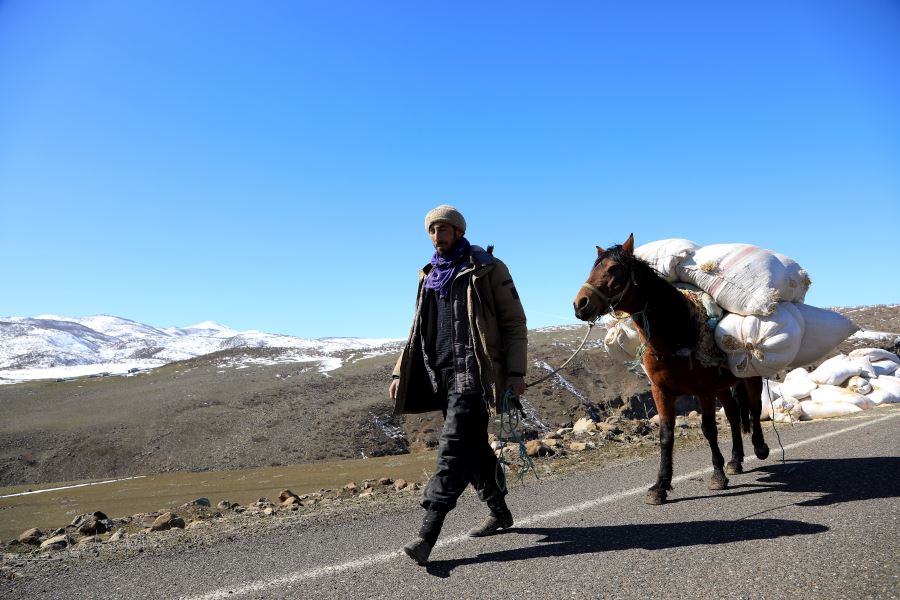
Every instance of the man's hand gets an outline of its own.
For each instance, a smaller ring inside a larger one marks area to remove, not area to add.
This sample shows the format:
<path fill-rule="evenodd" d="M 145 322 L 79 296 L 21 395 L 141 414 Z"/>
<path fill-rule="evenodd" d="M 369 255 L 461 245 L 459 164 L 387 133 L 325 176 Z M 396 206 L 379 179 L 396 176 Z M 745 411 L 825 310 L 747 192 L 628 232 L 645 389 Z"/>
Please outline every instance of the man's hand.
<path fill-rule="evenodd" d="M 515 396 L 521 396 L 525 392 L 526 388 L 524 377 L 520 376 L 510 376 L 507 378 L 507 382 L 512 391 Z"/>
<path fill-rule="evenodd" d="M 391 400 L 396 400 L 397 393 L 399 386 L 399 378 L 393 378 L 389 386 L 389 396 Z"/>

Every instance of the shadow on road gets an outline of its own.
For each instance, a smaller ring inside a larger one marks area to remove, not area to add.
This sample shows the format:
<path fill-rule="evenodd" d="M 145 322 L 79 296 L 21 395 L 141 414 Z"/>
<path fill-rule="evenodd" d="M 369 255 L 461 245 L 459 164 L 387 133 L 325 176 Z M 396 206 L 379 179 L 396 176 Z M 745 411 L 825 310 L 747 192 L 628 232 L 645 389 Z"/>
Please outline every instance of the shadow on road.
<path fill-rule="evenodd" d="M 426 565 L 427 573 L 439 577 L 448 577 L 455 568 L 466 565 L 490 562 L 504 562 L 634 549 L 656 550 L 686 546 L 720 544 L 752 540 L 771 539 L 788 536 L 817 534 L 828 530 L 826 526 L 798 521 L 777 519 L 756 519 L 739 521 L 700 521 L 675 523 L 581 527 L 537 528 L 512 528 L 508 533 L 545 536 L 532 546 L 486 553 L 471 558 L 454 560 L 435 560 Z"/>
<path fill-rule="evenodd" d="M 862 458 L 798 460 L 759 466 L 746 474 L 731 477 L 731 491 L 711 493 L 707 495 L 680 498 L 671 496 L 670 502 L 680 502 L 712 497 L 723 498 L 751 494 L 773 492 L 784 492 L 801 495 L 810 495 L 815 497 L 797 502 L 797 506 L 823 506 L 854 501 L 896 497 L 900 496 L 900 478 L 896 477 L 900 470 L 900 457 L 868 457 Z M 757 481 L 750 483 L 739 483 L 742 478 L 761 474 Z"/>

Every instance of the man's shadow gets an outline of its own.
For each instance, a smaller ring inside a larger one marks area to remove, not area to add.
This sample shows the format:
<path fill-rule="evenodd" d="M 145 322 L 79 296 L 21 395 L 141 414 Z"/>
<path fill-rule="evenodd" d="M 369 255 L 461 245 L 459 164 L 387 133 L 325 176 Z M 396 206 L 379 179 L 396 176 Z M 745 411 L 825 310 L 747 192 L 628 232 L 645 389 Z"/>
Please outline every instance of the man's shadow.
<path fill-rule="evenodd" d="M 635 549 L 657 550 L 684 546 L 721 544 L 742 541 L 768 539 L 797 535 L 808 535 L 828 531 L 826 526 L 797 521 L 777 519 L 759 519 L 740 521 L 715 521 L 711 520 L 643 525 L 638 524 L 584 527 L 542 527 L 510 529 L 508 535 L 513 533 L 544 536 L 532 546 L 484 553 L 471 558 L 452 560 L 438 560 L 427 563 L 426 568 L 429 574 L 443 578 L 448 577 L 455 568 L 477 563 L 518 561 L 550 557 L 557 557 Z"/>
<path fill-rule="evenodd" d="M 633 549 L 655 550 L 696 545 L 708 545 L 821 533 L 828 530 L 826 526 L 793 520 L 763 518 L 733 521 L 711 520 L 672 523 L 579 527 L 512 528 L 507 534 L 543 535 L 533 546 L 485 553 L 471 558 L 428 562 L 426 569 L 433 576 L 447 577 L 459 566 L 488 562 L 503 562 Z M 798 506 L 823 506 L 848 502 L 900 496 L 900 457 L 870 457 L 865 458 L 800 460 L 765 465 L 754 469 L 752 473 L 763 474 L 756 482 L 732 486 L 733 491 L 713 492 L 707 495 L 671 499 L 673 503 L 713 498 L 717 501 L 728 502 L 728 497 L 776 491 L 810 497 L 794 504 Z M 732 483 L 740 479 L 739 475 L 732 478 Z"/>

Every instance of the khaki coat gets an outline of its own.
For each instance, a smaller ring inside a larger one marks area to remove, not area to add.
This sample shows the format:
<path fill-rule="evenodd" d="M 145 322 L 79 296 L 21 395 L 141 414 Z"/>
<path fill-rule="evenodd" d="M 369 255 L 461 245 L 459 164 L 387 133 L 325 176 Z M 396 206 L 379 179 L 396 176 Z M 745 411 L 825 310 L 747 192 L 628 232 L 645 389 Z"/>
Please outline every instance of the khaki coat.
<path fill-rule="evenodd" d="M 478 246 L 473 246 L 469 262 L 457 275 L 454 285 L 460 285 L 464 278 L 466 287 L 466 313 L 485 400 L 490 410 L 496 410 L 497 403 L 505 392 L 507 375 L 525 376 L 527 366 L 527 330 L 525 313 L 508 268 L 503 262 Z M 433 266 L 429 264 L 420 270 L 415 315 L 406 344 L 393 370 L 393 377 L 400 377 L 394 408 L 395 414 L 409 414 L 440 410 L 447 399 L 439 397 L 440 391 L 422 348 L 422 308 L 425 295 L 424 281 Z"/>

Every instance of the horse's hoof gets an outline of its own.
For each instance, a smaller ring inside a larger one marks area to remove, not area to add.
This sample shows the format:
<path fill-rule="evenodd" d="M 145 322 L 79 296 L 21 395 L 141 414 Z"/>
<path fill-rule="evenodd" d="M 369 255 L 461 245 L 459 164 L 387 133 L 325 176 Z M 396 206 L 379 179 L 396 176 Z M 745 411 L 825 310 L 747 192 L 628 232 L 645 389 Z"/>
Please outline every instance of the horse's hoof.
<path fill-rule="evenodd" d="M 733 475 L 742 474 L 744 471 L 741 463 L 736 461 L 732 461 L 727 463 L 724 470 L 727 475 Z"/>
<path fill-rule="evenodd" d="M 754 451 L 757 458 L 761 460 L 766 459 L 769 455 L 769 450 L 768 446 L 764 444 L 760 446 L 754 447 Z"/>
<path fill-rule="evenodd" d="M 667 492 L 663 489 L 650 489 L 646 494 L 644 500 L 646 504 L 651 505 L 661 505 L 666 502 Z"/>
<path fill-rule="evenodd" d="M 714 473 L 708 483 L 708 490 L 722 490 L 727 489 L 728 485 L 728 481 L 727 477 L 723 474 Z"/>

